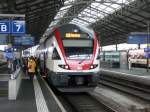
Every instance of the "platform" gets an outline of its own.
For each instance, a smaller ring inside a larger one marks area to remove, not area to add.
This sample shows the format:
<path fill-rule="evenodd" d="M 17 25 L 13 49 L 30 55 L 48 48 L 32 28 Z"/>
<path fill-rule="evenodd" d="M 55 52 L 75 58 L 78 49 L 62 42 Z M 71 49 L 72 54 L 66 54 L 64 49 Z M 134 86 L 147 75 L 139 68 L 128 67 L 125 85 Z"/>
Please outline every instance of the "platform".
<path fill-rule="evenodd" d="M 132 68 L 132 70 L 119 69 L 109 68 L 102 68 L 100 72 L 100 81 L 98 86 L 99 88 L 95 90 L 96 94 L 95 93 L 96 98 L 98 98 L 106 104 L 110 105 L 113 108 L 118 110 L 118 112 L 122 111 L 123 110 L 125 112 L 145 112 L 150 110 L 150 104 L 149 106 L 150 96 L 150 88 L 150 72 L 147 72 L 146 69 L 140 68 Z M 92 94 L 94 94 L 93 92 Z"/>
<path fill-rule="evenodd" d="M 100 72 L 101 78 L 102 79 L 105 77 L 111 77 L 113 81 L 114 80 L 119 80 L 118 83 L 122 83 L 121 79 L 122 80 L 127 81 L 126 83 L 130 84 L 129 83 L 129 82 L 136 83 L 138 83 L 138 86 L 137 87 L 141 85 L 145 85 L 150 86 L 150 72 L 147 72 L 146 69 L 138 68 L 132 68 L 132 70 L 119 69 L 115 69 L 111 68 L 111 69 L 102 68 Z"/>
<path fill-rule="evenodd" d="M 22 79 L 21 85 L 19 91 L 17 98 L 17 100 L 8 100 L 8 98 L 6 97 L 0 97 L 0 112 L 34 112 L 51 112 L 49 111 L 56 112 L 62 112 L 63 108 L 62 109 L 61 105 L 58 100 L 50 89 L 49 87 L 40 76 L 36 76 L 33 80 L 31 80 L 28 78 L 26 78 Z"/>
<path fill-rule="evenodd" d="M 0 111 L 5 112 L 11 112 L 9 111 L 14 112 L 18 111 L 21 112 L 27 112 L 25 111 L 32 112 L 37 112 L 35 98 L 33 87 L 33 85 L 31 81 L 26 79 L 27 80 L 23 79 L 25 80 L 22 80 L 21 89 L 20 87 L 18 98 L 16 101 L 9 101 L 8 98 L 1 98 L 0 101 Z"/>
<path fill-rule="evenodd" d="M 126 69 L 114 68 L 100 68 L 103 70 L 107 70 L 111 71 L 124 73 L 133 75 L 144 76 L 149 76 L 150 74 L 150 68 L 148 73 L 146 68 L 138 68 L 132 67 L 131 70 Z"/>

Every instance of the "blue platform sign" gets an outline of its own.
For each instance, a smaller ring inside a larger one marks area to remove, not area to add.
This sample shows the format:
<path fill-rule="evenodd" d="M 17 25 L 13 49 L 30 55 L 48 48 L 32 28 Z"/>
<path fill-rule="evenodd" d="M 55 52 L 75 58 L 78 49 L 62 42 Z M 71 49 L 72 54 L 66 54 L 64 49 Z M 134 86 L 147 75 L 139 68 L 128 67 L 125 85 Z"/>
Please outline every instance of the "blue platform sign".
<path fill-rule="evenodd" d="M 146 58 L 150 59 L 150 52 L 147 52 L 146 54 Z"/>
<path fill-rule="evenodd" d="M 148 58 L 150 59 L 150 51 L 148 54 Z"/>
<path fill-rule="evenodd" d="M 34 45 L 34 37 L 23 37 L 22 40 L 22 45 L 26 45 L 24 46 L 29 45 Z"/>
<path fill-rule="evenodd" d="M 128 44 L 146 44 L 147 43 L 147 39 L 148 35 L 130 35 L 128 38 Z"/>
<path fill-rule="evenodd" d="M 6 52 L 5 54 L 5 58 L 8 59 L 13 59 L 13 53 L 11 52 Z"/>
<path fill-rule="evenodd" d="M 146 48 L 144 48 L 144 52 L 150 52 L 150 47 Z"/>
<path fill-rule="evenodd" d="M 11 29 L 10 31 L 10 21 L 0 21 L 0 33 L 2 34 L 6 34 L 10 33 Z"/>
<path fill-rule="evenodd" d="M 17 33 L 18 35 L 18 33 L 21 34 L 19 33 L 24 34 L 25 32 L 25 21 L 12 21 L 12 33 L 15 34 Z"/>
<path fill-rule="evenodd" d="M 9 49 L 5 49 L 5 54 L 4 54 L 6 59 L 13 59 L 13 48 L 7 48 Z"/>
<path fill-rule="evenodd" d="M 17 37 L 17 36 L 13 38 L 13 45 L 18 46 L 30 46 L 34 45 L 34 37 L 26 35 L 25 36 Z"/>

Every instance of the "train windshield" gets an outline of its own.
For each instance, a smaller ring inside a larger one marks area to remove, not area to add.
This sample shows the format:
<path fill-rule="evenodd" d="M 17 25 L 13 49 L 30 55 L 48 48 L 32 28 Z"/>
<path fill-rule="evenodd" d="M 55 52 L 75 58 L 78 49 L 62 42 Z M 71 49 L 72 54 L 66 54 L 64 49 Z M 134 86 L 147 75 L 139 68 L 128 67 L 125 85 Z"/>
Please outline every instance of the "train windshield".
<path fill-rule="evenodd" d="M 90 59 L 92 58 L 93 48 L 93 40 L 63 40 L 63 43 L 65 54 L 68 60 L 69 59 Z"/>

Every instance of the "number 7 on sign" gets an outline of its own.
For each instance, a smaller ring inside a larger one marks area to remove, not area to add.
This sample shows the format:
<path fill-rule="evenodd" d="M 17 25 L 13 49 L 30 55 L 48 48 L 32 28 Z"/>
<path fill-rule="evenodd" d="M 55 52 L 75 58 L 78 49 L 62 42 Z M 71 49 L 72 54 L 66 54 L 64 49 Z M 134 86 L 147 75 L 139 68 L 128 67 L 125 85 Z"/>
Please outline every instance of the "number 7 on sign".
<path fill-rule="evenodd" d="M 19 32 L 21 27 L 22 26 L 18 24 L 16 25 L 17 29 L 17 32 Z"/>
<path fill-rule="evenodd" d="M 12 33 L 17 33 L 20 34 L 18 33 L 24 34 L 25 32 L 25 21 L 13 21 L 12 24 Z"/>

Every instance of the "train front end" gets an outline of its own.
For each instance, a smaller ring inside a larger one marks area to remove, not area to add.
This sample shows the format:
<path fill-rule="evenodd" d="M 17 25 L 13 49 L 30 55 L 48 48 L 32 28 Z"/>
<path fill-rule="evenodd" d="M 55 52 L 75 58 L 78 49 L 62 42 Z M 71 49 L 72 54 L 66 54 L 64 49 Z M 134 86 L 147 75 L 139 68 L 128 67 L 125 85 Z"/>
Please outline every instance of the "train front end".
<path fill-rule="evenodd" d="M 61 60 L 56 62 L 54 65 L 54 70 L 53 74 L 51 78 L 53 78 L 52 81 L 54 86 L 59 90 L 65 92 L 81 92 L 90 91 L 92 90 L 96 87 L 99 80 L 100 61 L 99 60 L 99 50 L 98 41 L 95 34 L 93 30 L 86 29 L 75 25 L 69 24 L 70 25 L 65 25 L 61 27 L 60 27 L 54 32 L 57 44 L 56 48 L 59 56 L 60 56 Z"/>

